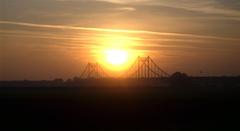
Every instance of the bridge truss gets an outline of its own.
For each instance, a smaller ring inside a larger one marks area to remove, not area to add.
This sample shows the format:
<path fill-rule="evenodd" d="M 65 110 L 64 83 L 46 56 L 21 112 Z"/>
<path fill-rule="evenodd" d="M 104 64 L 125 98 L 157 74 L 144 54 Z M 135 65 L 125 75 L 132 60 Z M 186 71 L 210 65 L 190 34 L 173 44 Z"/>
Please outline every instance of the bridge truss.
<path fill-rule="evenodd" d="M 101 79 L 110 77 L 108 75 L 103 69 L 100 65 L 99 63 L 88 63 L 81 75 L 80 78 L 83 79 Z"/>
<path fill-rule="evenodd" d="M 127 71 L 125 75 L 126 78 L 141 79 L 150 79 L 165 78 L 170 76 L 169 74 L 162 69 L 148 56 L 149 57 L 138 57 L 132 65 Z"/>
<path fill-rule="evenodd" d="M 138 57 L 128 70 L 127 70 L 123 76 L 124 78 L 135 79 L 153 79 L 166 78 L 170 76 L 169 74 L 162 69 L 148 56 L 149 57 Z M 110 78 L 109 76 L 103 69 L 100 65 L 99 63 L 88 63 L 81 75 L 80 78 L 83 79 L 97 79 Z"/>

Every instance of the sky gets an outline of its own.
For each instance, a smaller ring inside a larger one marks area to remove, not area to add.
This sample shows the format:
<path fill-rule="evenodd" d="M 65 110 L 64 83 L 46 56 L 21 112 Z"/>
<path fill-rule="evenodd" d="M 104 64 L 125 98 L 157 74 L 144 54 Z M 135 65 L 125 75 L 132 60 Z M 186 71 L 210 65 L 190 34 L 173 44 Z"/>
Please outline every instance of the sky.
<path fill-rule="evenodd" d="M 211 76 L 234 75 L 240 75 L 240 6 L 240 0 L 0 0 L 0 80 L 20 80 L 27 79 L 36 80 L 60 78 L 66 79 L 71 77 L 80 75 L 84 68 L 87 62 L 97 62 L 99 54 L 97 50 L 110 41 L 116 44 L 127 46 L 143 56 L 151 56 L 157 64 L 167 72 L 171 74 L 177 71 L 181 71 L 193 76 L 206 75 Z M 121 43 L 117 41 L 126 41 Z"/>

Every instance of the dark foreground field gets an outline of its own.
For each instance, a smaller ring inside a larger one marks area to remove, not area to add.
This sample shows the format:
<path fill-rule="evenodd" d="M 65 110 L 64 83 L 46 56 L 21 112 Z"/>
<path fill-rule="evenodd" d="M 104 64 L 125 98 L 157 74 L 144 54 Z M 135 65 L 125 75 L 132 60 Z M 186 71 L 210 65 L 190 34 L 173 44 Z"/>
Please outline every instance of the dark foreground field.
<path fill-rule="evenodd" d="M 56 130 L 65 129 L 63 130 L 81 129 L 88 130 L 92 129 L 99 130 L 158 130 L 183 130 L 187 129 L 194 130 L 227 129 L 231 129 L 240 130 L 240 112 L 239 108 L 240 98 L 240 94 L 239 79 L 230 80 L 216 79 L 207 80 L 205 79 L 196 79 L 188 83 L 164 80 L 160 81 L 155 80 L 146 82 L 130 81 L 93 81 L 72 83 L 52 82 L 2 82 L 0 90 L 0 108 L 1 118 L 0 129 L 22 129 L 43 130 L 47 129 Z"/>

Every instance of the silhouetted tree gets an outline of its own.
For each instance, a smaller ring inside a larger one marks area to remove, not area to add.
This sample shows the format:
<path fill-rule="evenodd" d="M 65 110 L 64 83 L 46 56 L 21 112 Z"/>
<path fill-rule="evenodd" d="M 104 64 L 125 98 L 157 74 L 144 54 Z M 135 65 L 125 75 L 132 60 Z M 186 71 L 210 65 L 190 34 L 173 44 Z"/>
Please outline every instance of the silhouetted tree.
<path fill-rule="evenodd" d="M 63 83 L 65 81 L 63 79 L 59 78 L 55 79 L 54 78 L 53 82 L 58 83 Z"/>
<path fill-rule="evenodd" d="M 73 80 L 73 82 L 79 82 L 81 80 L 80 77 L 74 77 Z"/>
<path fill-rule="evenodd" d="M 184 79 L 188 79 L 189 78 L 187 74 L 186 73 L 176 72 L 170 76 L 172 77 L 170 78 L 175 79 L 182 79 L 180 80 Z"/>
<path fill-rule="evenodd" d="M 173 85 L 178 86 L 185 86 L 191 83 L 189 82 L 191 81 L 187 74 L 185 73 L 180 72 L 176 72 L 172 74 L 170 78 L 172 82 Z"/>
<path fill-rule="evenodd" d="M 67 78 L 66 83 L 72 83 L 74 81 L 72 79 L 68 79 Z"/>

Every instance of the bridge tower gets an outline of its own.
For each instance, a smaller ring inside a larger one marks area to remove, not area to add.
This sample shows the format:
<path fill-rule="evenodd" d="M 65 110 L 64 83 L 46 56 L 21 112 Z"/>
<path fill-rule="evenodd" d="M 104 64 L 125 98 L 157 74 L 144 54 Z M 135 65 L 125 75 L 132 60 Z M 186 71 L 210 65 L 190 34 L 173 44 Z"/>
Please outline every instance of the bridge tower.
<path fill-rule="evenodd" d="M 169 74 L 162 69 L 148 56 L 149 57 L 138 57 L 132 65 L 128 70 L 126 73 L 126 77 L 128 78 L 143 79 L 151 79 L 162 78 L 169 77 Z"/>
<path fill-rule="evenodd" d="M 83 79 L 100 79 L 107 78 L 108 76 L 107 74 L 100 65 L 99 63 L 88 63 L 81 75 L 80 78 Z"/>

